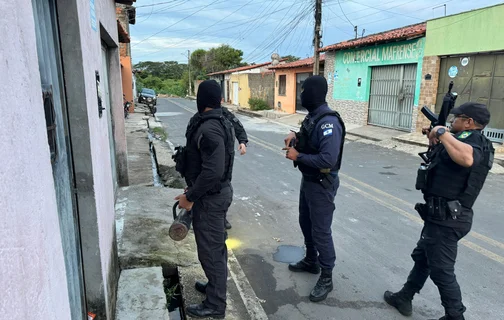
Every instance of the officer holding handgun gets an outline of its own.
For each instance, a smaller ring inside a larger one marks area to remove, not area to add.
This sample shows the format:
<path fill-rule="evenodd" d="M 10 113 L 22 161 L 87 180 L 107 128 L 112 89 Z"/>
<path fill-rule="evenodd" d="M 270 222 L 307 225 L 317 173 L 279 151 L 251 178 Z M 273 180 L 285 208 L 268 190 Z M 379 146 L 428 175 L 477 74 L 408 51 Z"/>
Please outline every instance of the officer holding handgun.
<path fill-rule="evenodd" d="M 424 128 L 423 132 L 428 134 L 431 144 L 435 144 L 428 166 L 420 169 L 416 188 L 423 191 L 425 204 L 416 204 L 416 209 L 424 221 L 421 237 L 411 255 L 414 261 L 414 265 L 402 289 L 395 293 L 386 290 L 384 297 L 387 303 L 397 308 L 400 313 L 407 316 L 412 315 L 412 300 L 415 293 L 419 293 L 429 275 L 438 288 L 445 314 L 440 320 L 455 320 L 464 319 L 465 308 L 462 302 L 461 292 L 454 271 L 457 254 L 457 244 L 471 229 L 473 217 L 473 205 L 481 189 L 492 166 L 494 150 L 491 142 L 481 132 L 490 120 L 490 114 L 485 105 L 468 101 L 452 111 L 453 117 L 451 130 L 443 126 L 437 126 L 432 129 Z"/>
<path fill-rule="evenodd" d="M 334 201 L 339 185 L 338 173 L 341 163 L 345 133 L 345 126 L 338 113 L 330 109 L 325 101 L 328 87 L 325 77 L 313 76 L 304 81 L 301 97 L 302 104 L 309 112 L 303 122 L 299 133 L 292 132 L 285 139 L 286 157 L 294 162 L 302 173 L 302 178 L 299 205 L 299 222 L 304 237 L 306 249 L 306 256 L 301 261 L 289 265 L 290 270 L 296 272 L 306 272 L 317 274 L 322 270 L 321 275 L 310 295 L 310 300 L 316 302 L 324 300 L 333 288 L 332 273 L 336 258 L 332 236 L 331 226 L 335 207 Z"/>

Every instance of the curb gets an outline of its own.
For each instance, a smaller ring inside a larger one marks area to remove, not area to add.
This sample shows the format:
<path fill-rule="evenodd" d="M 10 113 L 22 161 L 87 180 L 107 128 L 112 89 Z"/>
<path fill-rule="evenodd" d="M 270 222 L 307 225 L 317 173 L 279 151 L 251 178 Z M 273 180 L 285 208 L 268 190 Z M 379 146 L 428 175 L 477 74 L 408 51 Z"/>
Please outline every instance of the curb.
<path fill-rule="evenodd" d="M 424 147 L 428 148 L 428 144 L 423 143 L 409 140 L 400 138 L 398 137 L 392 137 L 392 141 L 393 140 L 403 143 L 417 146 Z"/>
<path fill-rule="evenodd" d="M 236 111 L 237 113 L 245 115 L 252 117 L 258 117 L 256 118 L 265 117 L 261 114 L 255 113 L 255 112 L 242 109 L 238 108 Z"/>

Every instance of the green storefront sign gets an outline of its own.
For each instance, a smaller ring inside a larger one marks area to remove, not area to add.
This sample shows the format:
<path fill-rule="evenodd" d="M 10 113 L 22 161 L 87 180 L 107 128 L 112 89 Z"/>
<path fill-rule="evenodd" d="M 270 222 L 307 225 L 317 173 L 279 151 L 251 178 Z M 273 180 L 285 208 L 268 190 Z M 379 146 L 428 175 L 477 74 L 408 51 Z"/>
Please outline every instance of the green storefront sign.
<path fill-rule="evenodd" d="M 425 38 L 418 39 L 370 47 L 362 49 L 338 51 L 336 54 L 334 73 L 329 75 L 329 81 L 334 82 L 333 99 L 338 100 L 367 101 L 369 97 L 371 74 L 371 67 L 376 66 L 382 66 L 398 64 L 417 64 L 417 78 L 415 94 L 415 105 L 418 105 L 418 100 L 420 88 L 422 63 L 425 42 Z"/>

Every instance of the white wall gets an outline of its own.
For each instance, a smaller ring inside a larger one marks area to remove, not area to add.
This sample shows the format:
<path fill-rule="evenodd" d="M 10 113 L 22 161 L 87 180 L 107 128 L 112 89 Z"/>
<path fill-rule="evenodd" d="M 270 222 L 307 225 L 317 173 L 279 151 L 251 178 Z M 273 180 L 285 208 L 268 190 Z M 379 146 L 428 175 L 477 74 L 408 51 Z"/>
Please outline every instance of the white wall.
<path fill-rule="evenodd" d="M 35 30 L 31 0 L 18 0 L 16 1 L 2 1 L 2 11 L 10 14 L 4 14 L 0 20 L 0 32 L 3 36 L 0 48 L 0 113 L 2 117 L 0 128 L 0 158 L 3 162 L 0 166 L 0 296 L 0 317 L 19 320 L 32 319 L 70 319 L 70 311 L 67 284 L 51 165 L 46 130 L 36 49 Z"/>
<path fill-rule="evenodd" d="M 109 144 L 108 117 L 108 112 L 104 109 L 103 116 L 99 119 L 96 93 L 95 70 L 99 70 L 102 78 L 101 41 L 100 22 L 118 46 L 118 35 L 115 10 L 115 2 L 111 0 L 105 0 L 95 1 L 98 24 L 97 31 L 92 30 L 90 22 L 90 0 L 79 0 L 79 4 L 81 39 L 83 46 L 83 54 L 87 102 L 87 108 L 88 112 L 94 185 L 94 189 L 98 221 L 99 242 L 105 297 L 110 295 L 109 289 L 107 285 L 109 268 L 111 263 L 111 255 L 114 243 L 115 217 L 114 205 L 115 199 L 110 162 L 111 157 Z M 119 109 L 122 115 L 122 85 L 120 75 L 119 57 L 116 58 L 116 73 L 109 71 L 109 78 L 111 95 L 119 93 L 119 97 L 112 97 L 112 106 Z M 116 141 L 116 144 L 122 144 L 125 150 L 126 146 L 125 141 Z M 112 310 L 106 310 L 108 314 Z M 115 59 L 111 59 L 112 64 Z M 119 99 L 120 103 L 116 104 Z"/>

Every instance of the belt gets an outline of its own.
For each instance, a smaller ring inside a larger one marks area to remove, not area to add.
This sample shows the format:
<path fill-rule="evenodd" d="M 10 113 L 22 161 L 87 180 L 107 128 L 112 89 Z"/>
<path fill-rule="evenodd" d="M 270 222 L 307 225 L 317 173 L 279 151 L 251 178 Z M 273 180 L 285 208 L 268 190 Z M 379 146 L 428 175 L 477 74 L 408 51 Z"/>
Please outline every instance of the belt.
<path fill-rule="evenodd" d="M 336 178 L 337 174 L 338 176 L 339 170 L 335 170 L 337 171 L 332 171 L 329 173 L 319 173 L 315 175 L 311 174 L 302 174 L 302 176 L 305 181 L 312 182 L 320 182 L 324 175 L 329 174 Z"/>
<path fill-rule="evenodd" d="M 228 180 L 224 181 L 223 181 L 216 185 L 216 186 L 206 193 L 208 195 L 212 195 L 220 193 L 221 190 L 227 187 L 229 187 L 231 186 L 231 182 Z"/>

